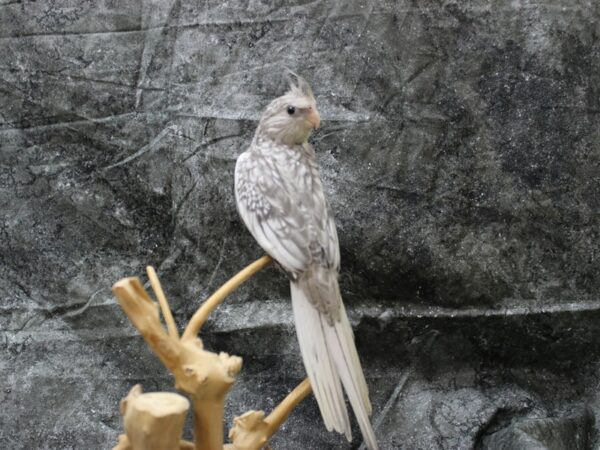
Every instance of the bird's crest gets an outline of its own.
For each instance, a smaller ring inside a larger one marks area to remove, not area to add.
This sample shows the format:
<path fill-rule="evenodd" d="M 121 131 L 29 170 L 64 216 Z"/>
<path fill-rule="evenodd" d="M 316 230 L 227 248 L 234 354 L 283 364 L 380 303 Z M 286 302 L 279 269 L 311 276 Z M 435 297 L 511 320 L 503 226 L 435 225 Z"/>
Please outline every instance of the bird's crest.
<path fill-rule="evenodd" d="M 314 102 L 314 96 L 312 90 L 310 86 L 306 80 L 289 69 L 286 68 L 286 77 L 289 83 L 290 88 L 288 92 L 293 95 L 299 97 L 305 97 Z"/>

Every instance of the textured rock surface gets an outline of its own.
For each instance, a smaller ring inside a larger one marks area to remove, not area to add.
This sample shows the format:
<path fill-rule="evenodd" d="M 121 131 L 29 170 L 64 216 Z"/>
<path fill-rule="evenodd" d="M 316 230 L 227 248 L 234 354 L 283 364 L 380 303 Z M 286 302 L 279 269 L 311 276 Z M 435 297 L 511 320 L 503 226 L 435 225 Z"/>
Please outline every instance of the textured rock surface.
<path fill-rule="evenodd" d="M 110 448 L 120 430 L 117 401 L 138 381 L 146 391 L 171 389 L 171 380 L 128 323 L 110 294 L 110 285 L 122 276 L 141 274 L 146 263 L 157 266 L 180 323 L 184 323 L 203 297 L 261 253 L 236 216 L 232 190 L 234 160 L 251 138 L 260 110 L 283 89 L 280 66 L 292 67 L 312 81 L 325 125 L 313 138 L 339 228 L 343 269 L 341 284 L 351 314 L 375 405 L 374 417 L 383 449 L 596 449 L 600 344 L 600 126 L 600 6 L 596 1 L 344 2 L 133 0 L 0 1 L 0 402 L 0 448 Z M 251 408 L 272 408 L 302 377 L 284 276 L 271 268 L 241 289 L 212 319 L 205 335 L 207 345 L 244 356 L 244 371 L 231 395 L 228 417 Z M 275 449 L 359 448 L 324 430 L 312 398 L 302 405 L 272 442 Z"/>

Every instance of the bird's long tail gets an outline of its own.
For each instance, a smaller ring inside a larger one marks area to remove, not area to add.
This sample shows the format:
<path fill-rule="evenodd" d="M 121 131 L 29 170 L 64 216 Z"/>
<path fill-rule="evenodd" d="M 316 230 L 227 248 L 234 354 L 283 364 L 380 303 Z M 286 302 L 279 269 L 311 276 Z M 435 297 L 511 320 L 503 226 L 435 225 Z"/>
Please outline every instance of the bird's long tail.
<path fill-rule="evenodd" d="M 343 385 L 355 414 L 365 442 L 369 450 L 377 450 L 378 446 L 369 419 L 372 409 L 364 376 L 355 345 L 353 333 L 344 308 L 339 291 L 337 276 L 334 272 L 325 272 L 324 268 L 319 274 L 307 274 L 297 281 L 291 282 L 291 295 L 298 338 L 305 367 L 307 372 L 326 427 L 329 431 L 335 430 L 346 435 L 347 439 L 351 441 L 351 430 L 344 398 L 341 386 Z M 335 308 L 336 314 L 330 314 L 326 311 L 331 307 Z"/>

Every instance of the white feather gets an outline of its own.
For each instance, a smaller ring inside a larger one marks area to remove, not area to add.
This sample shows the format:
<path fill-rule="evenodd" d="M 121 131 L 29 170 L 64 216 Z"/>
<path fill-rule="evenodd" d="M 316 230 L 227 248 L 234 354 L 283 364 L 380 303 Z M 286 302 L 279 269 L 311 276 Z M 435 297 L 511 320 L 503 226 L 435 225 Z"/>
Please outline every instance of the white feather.
<path fill-rule="evenodd" d="M 345 311 L 342 305 L 340 320 L 331 325 L 327 322 L 327 318 L 312 305 L 309 299 L 309 291 L 304 283 L 311 283 L 310 279 L 291 283 L 291 295 L 297 334 L 304 363 L 307 372 L 324 421 L 328 430 L 334 429 L 345 434 L 350 442 L 351 432 L 344 398 L 340 384 L 341 380 L 355 414 L 366 445 L 369 450 L 377 450 L 378 446 L 369 419 L 371 408 L 366 384 L 354 342 L 352 330 Z M 339 295 L 337 284 L 334 291 Z"/>
<path fill-rule="evenodd" d="M 366 388 L 366 382 L 362 371 L 353 340 L 352 331 L 347 317 L 344 313 L 339 322 L 335 323 L 334 327 L 327 326 L 324 318 L 320 318 L 325 324 L 327 347 L 334 360 L 343 385 L 355 414 L 366 445 L 369 450 L 375 450 L 378 448 L 373 430 L 368 417 L 371 413 L 371 406 Z"/>
<path fill-rule="evenodd" d="M 319 312 L 310 302 L 303 290 L 297 283 L 291 282 L 291 295 L 297 334 L 305 367 L 309 378 L 326 427 L 329 431 L 333 429 L 341 433 L 345 433 L 347 437 L 351 438 L 349 419 L 347 413 L 343 394 L 337 370 L 327 350 L 327 346 Z"/>

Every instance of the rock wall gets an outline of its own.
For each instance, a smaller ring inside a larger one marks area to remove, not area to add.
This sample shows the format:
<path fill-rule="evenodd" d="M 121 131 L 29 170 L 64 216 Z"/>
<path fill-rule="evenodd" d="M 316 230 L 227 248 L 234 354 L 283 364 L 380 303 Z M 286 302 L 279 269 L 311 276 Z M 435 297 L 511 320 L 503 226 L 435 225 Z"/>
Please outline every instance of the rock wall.
<path fill-rule="evenodd" d="M 113 282 L 124 276 L 142 275 L 147 263 L 157 267 L 179 323 L 184 323 L 207 295 L 261 252 L 236 215 L 232 188 L 235 157 L 248 146 L 262 108 L 285 89 L 282 70 L 287 65 L 312 82 L 324 125 L 313 137 L 325 184 L 338 224 L 342 257 L 341 285 L 371 388 L 376 428 L 383 449 L 597 449 L 596 426 L 600 317 L 600 124 L 600 5 L 594 1 L 346 1 L 294 2 L 283 1 L 99 0 L 0 0 L 0 402 L 0 448 L 111 448 L 120 430 L 118 400 L 138 381 L 146 391 L 172 389 L 170 377 L 132 329 L 109 291 Z M 203 336 L 208 346 L 244 356 L 244 370 L 230 397 L 228 419 L 248 409 L 271 409 L 304 375 L 294 334 L 285 276 L 271 268 L 238 291 L 212 318 Z M 272 441 L 275 449 L 359 448 L 358 429 L 353 444 L 324 430 L 313 399 L 308 399 Z"/>

